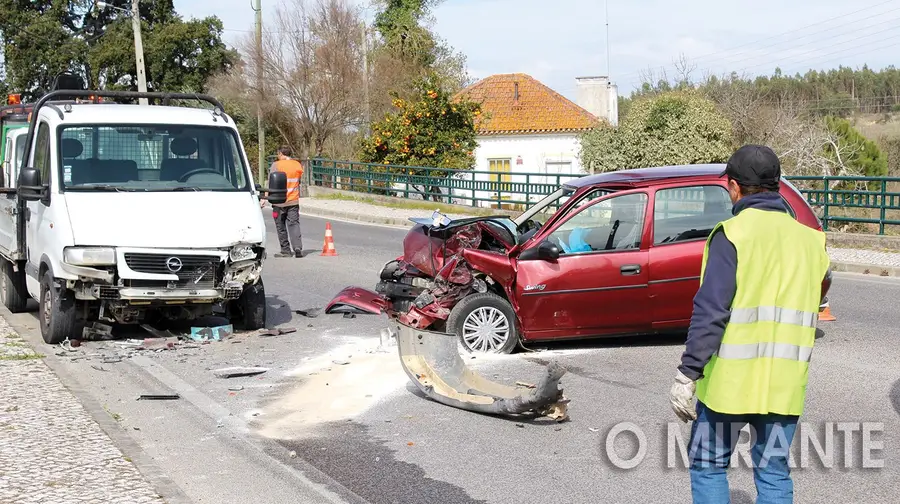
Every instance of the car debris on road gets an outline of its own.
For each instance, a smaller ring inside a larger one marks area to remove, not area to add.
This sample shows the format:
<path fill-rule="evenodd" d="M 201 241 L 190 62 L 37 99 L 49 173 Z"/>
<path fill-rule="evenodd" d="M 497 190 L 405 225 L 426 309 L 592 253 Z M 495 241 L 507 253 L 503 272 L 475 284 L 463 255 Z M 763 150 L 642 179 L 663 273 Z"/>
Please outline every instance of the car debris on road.
<path fill-rule="evenodd" d="M 238 377 L 255 376 L 267 372 L 268 368 L 256 367 L 231 367 L 229 368 L 224 368 L 213 371 L 213 374 L 218 378 L 231 378 Z"/>

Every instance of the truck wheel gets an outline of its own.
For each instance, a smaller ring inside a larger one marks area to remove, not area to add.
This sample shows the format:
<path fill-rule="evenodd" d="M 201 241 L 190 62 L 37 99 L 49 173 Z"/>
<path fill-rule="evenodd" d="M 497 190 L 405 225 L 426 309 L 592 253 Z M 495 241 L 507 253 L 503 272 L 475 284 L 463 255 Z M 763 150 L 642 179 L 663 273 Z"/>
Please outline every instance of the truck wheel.
<path fill-rule="evenodd" d="M 25 275 L 23 270 L 15 272 L 13 263 L 2 259 L 2 278 L 0 278 L 0 299 L 5 307 L 13 313 L 20 313 L 25 311 L 29 297 L 26 286 L 25 279 Z"/>
<path fill-rule="evenodd" d="M 464 348 L 470 352 L 508 354 L 512 352 L 518 343 L 519 336 L 516 324 L 516 317 L 512 307 L 504 298 L 489 292 L 471 295 L 462 299 L 452 310 L 447 322 L 447 330 L 459 338 Z"/>
<path fill-rule="evenodd" d="M 47 344 L 57 344 L 62 342 L 74 332 L 76 321 L 76 308 L 74 296 L 66 290 L 58 288 L 54 283 L 51 273 L 47 271 L 41 279 L 41 293 L 39 315 L 42 337 Z"/>
<path fill-rule="evenodd" d="M 266 323 L 266 302 L 265 291 L 262 279 L 253 285 L 245 286 L 242 295 L 233 303 L 238 315 L 233 319 L 233 323 L 245 330 L 256 330 L 264 328 Z"/>

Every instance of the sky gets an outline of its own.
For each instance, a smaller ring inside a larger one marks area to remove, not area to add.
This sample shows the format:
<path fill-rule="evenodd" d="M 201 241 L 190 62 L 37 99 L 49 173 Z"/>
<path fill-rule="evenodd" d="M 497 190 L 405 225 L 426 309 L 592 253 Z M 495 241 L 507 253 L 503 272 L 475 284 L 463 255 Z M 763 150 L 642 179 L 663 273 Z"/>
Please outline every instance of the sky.
<path fill-rule="evenodd" d="M 619 94 L 629 96 L 649 70 L 658 76 L 663 69 L 671 79 L 676 75 L 676 62 L 683 58 L 693 70 L 692 77 L 698 79 L 709 74 L 720 75 L 734 71 L 748 75 L 772 74 L 777 66 L 785 74 L 835 68 L 840 65 L 858 68 L 865 64 L 876 70 L 896 63 L 900 41 L 900 0 L 862 0 L 857 3 L 831 0 L 760 0 L 756 1 L 694 0 L 679 2 L 665 0 L 557 0 L 446 0 L 434 10 L 433 30 L 466 58 L 470 75 L 477 80 L 496 73 L 527 73 L 570 99 L 575 99 L 575 77 L 606 75 L 618 86 Z M 224 22 L 226 42 L 233 45 L 242 37 L 252 35 L 254 24 L 253 0 L 175 0 L 175 9 L 186 18 L 216 15 Z M 271 21 L 278 5 L 290 5 L 297 0 L 261 0 L 264 26 Z M 370 0 L 347 0 L 367 8 Z"/>

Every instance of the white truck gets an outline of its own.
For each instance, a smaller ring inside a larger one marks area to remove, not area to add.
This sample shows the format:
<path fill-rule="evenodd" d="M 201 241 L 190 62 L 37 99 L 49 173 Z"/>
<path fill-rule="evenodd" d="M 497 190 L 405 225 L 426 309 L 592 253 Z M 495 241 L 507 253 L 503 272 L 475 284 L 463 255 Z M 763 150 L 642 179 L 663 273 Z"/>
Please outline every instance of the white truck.
<path fill-rule="evenodd" d="M 52 345 L 74 336 L 77 324 L 92 321 L 132 324 L 193 319 L 220 312 L 237 326 L 250 330 L 265 327 L 266 303 L 261 273 L 265 256 L 266 231 L 260 204 L 260 188 L 254 181 L 236 126 L 217 100 L 207 95 L 73 90 L 49 92 L 31 106 L 25 144 L 19 161 L 11 160 L 0 199 L 0 299 L 11 312 L 23 312 L 30 297 L 38 301 L 40 330 L 44 341 Z M 170 100 L 198 100 L 212 105 L 212 109 L 169 105 Z M 147 99 L 149 104 L 109 103 L 100 100 Z M 278 203 L 278 193 L 268 199 Z"/>

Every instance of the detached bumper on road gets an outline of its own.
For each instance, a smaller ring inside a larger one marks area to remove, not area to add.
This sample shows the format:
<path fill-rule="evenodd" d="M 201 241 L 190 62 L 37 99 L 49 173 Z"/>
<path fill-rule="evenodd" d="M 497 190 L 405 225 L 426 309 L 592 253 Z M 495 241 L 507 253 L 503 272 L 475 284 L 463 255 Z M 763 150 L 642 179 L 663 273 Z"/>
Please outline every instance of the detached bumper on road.
<path fill-rule="evenodd" d="M 420 330 L 398 323 L 397 341 L 403 369 L 416 386 L 430 398 L 445 405 L 475 412 L 503 415 L 525 415 L 546 416 L 558 421 L 567 420 L 567 400 L 563 395 L 563 390 L 558 387 L 560 379 L 567 371 L 556 363 L 550 365 L 541 381 L 534 388 L 524 387 L 512 387 L 487 380 L 467 367 L 460 355 L 456 335 Z"/>

